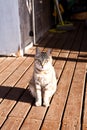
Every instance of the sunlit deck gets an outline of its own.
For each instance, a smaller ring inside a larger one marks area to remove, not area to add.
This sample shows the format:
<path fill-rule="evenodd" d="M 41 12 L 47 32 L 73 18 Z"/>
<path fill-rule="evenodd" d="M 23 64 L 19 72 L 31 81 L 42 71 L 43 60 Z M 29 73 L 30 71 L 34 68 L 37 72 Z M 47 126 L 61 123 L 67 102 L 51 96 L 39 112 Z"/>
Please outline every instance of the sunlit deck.
<path fill-rule="evenodd" d="M 75 26 L 75 30 L 69 32 L 61 33 L 50 33 L 48 32 L 40 41 L 39 46 L 41 50 L 44 50 L 48 48 L 52 48 L 53 64 L 55 68 L 58 78 L 58 85 L 57 90 L 51 101 L 50 105 L 48 108 L 41 106 L 43 107 L 38 107 L 34 106 L 34 99 L 30 94 L 27 88 L 28 88 L 29 82 L 31 78 L 33 70 L 33 66 L 35 51 L 35 45 L 33 48 L 29 49 L 28 53 L 23 57 L 0 57 L 0 129 L 3 130 L 58 130 L 79 130 L 84 129 L 82 130 L 87 130 L 87 73 L 86 75 L 87 69 L 87 29 L 84 24 L 83 22 L 81 23 L 76 23 Z"/>

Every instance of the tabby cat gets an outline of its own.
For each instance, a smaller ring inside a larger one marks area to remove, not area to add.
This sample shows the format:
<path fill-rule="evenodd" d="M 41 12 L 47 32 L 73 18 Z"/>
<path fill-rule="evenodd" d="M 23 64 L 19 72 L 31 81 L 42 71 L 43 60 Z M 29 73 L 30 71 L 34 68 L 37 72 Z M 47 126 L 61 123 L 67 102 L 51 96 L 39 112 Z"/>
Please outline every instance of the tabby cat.
<path fill-rule="evenodd" d="M 40 48 L 36 48 L 36 52 L 34 65 L 34 69 L 33 76 L 30 82 L 29 87 L 30 90 L 32 94 L 35 98 L 36 99 L 35 104 L 37 106 L 41 106 L 41 105 L 45 106 L 49 106 L 50 100 L 54 93 L 55 93 L 57 85 L 57 81 L 55 71 L 53 66 L 52 65 L 52 58 L 50 52 L 50 50 L 49 50 L 46 52 L 42 52 L 38 49 Z"/>

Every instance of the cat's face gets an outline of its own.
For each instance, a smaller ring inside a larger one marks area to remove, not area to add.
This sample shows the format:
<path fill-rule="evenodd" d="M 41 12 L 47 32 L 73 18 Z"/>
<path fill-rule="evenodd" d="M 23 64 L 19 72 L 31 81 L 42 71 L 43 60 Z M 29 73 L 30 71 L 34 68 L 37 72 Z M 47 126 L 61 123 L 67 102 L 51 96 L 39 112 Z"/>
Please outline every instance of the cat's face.
<path fill-rule="evenodd" d="M 40 52 L 40 51 L 37 47 L 36 49 L 35 62 L 35 67 L 39 70 L 45 70 L 49 69 L 49 67 L 52 63 L 52 58 L 50 54 L 50 50 L 49 50 L 46 52 Z"/>

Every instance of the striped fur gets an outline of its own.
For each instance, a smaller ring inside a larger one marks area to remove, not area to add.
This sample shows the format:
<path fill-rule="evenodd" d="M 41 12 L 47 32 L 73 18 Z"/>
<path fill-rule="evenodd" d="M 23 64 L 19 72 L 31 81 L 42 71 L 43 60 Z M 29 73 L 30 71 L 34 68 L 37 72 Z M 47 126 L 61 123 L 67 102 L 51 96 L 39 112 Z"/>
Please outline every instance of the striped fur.
<path fill-rule="evenodd" d="M 54 93 L 55 93 L 57 85 L 57 81 L 55 72 L 54 68 L 52 64 L 52 58 L 50 54 L 50 50 L 49 50 L 46 52 L 40 52 L 39 48 L 36 48 L 36 52 L 34 65 L 34 69 L 33 76 L 30 82 L 29 87 L 30 90 L 32 94 L 35 98 L 36 100 L 35 105 L 38 106 L 44 105 L 45 106 L 49 106 L 50 100 Z"/>

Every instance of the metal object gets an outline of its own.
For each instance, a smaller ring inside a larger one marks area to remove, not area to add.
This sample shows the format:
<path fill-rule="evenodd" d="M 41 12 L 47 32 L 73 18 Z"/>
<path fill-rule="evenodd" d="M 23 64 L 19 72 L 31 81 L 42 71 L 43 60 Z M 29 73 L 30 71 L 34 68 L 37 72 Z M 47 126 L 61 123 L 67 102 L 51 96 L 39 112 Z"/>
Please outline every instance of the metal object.
<path fill-rule="evenodd" d="M 32 20 L 31 27 L 32 28 L 30 32 L 29 31 L 29 35 L 34 36 L 33 37 L 33 44 L 36 44 L 36 37 L 35 33 L 36 35 L 35 30 L 35 12 L 34 7 L 35 9 L 34 4 L 34 0 L 26 0 L 26 4 L 29 14 L 30 17 L 31 15 L 31 22 Z M 31 34 L 32 34 L 33 35 L 31 35 Z"/>

